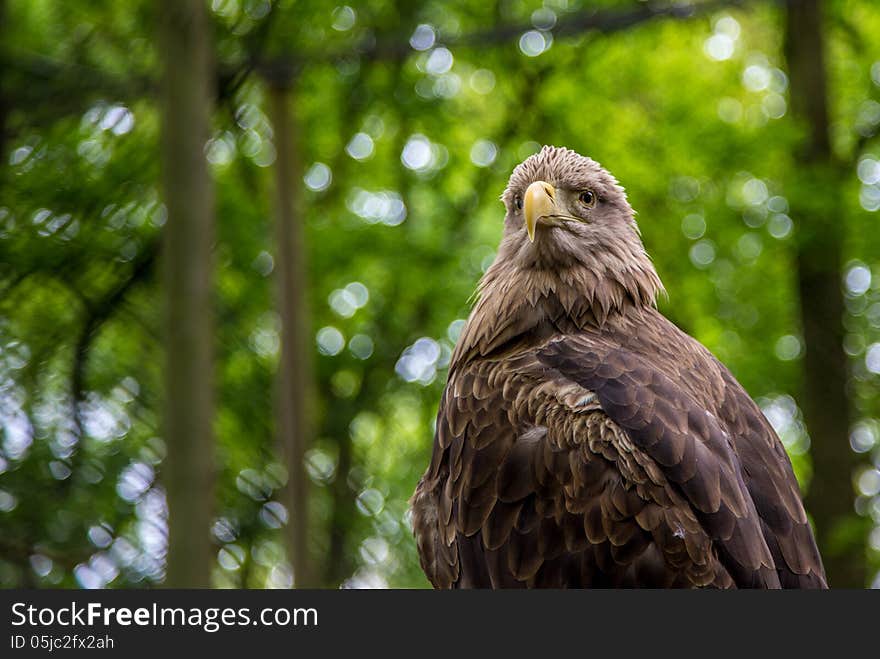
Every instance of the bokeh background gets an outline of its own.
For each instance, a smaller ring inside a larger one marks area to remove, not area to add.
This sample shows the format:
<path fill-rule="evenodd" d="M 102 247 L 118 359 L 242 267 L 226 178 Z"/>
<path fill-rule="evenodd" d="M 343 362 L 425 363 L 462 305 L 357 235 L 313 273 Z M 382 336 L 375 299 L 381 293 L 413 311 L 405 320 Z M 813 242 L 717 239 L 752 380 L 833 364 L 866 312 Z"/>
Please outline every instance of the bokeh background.
<path fill-rule="evenodd" d="M 425 587 L 409 526 L 407 501 L 429 458 L 435 412 L 453 348 L 479 277 L 493 258 L 504 216 L 499 196 L 513 167 L 545 143 L 570 147 L 604 164 L 626 186 L 648 249 L 669 292 L 660 309 L 724 360 L 760 405 L 784 441 L 804 490 L 833 586 L 880 586 L 880 231 L 880 8 L 874 0 L 641 2 L 637 0 L 496 0 L 323 2 L 318 0 L 129 1 L 0 0 L 0 586 L 149 587 L 163 584 L 226 587 Z M 197 247 L 164 253 L 166 228 L 190 220 L 167 200 L 174 183 L 162 184 L 161 166 L 183 156 L 174 141 L 160 140 L 170 121 L 188 121 L 186 92 L 162 95 L 162 81 L 200 51 L 209 55 L 191 88 L 205 88 L 210 109 L 191 171 L 203 166 L 214 185 L 184 192 L 214 229 L 192 233 L 210 247 L 209 310 L 190 317 L 210 343 L 213 368 L 169 388 L 182 364 L 166 358 L 178 330 L 161 310 L 175 302 L 187 309 L 186 289 L 162 274 L 166 258 L 205 269 Z M 178 450 L 196 438 L 167 427 L 170 389 L 183 410 L 200 405 L 196 388 L 209 388 L 208 430 L 198 451 Z M 181 511 L 195 544 L 169 541 L 169 513 Z M 175 32 L 166 19 L 176 3 L 204 18 Z M 182 580 L 173 565 L 194 566 L 200 577 Z"/>

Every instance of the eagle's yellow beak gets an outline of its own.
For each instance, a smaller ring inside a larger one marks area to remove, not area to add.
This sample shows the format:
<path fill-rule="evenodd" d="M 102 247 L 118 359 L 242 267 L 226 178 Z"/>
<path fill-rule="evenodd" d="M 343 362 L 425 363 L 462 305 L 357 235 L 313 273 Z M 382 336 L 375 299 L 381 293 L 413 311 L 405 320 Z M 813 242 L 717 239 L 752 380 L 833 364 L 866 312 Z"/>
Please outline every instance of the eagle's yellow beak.
<path fill-rule="evenodd" d="M 525 193 L 523 201 L 523 209 L 526 228 L 530 242 L 534 241 L 536 225 L 542 217 L 549 217 L 557 213 L 555 198 L 555 188 L 547 182 L 537 181 L 529 185 Z"/>

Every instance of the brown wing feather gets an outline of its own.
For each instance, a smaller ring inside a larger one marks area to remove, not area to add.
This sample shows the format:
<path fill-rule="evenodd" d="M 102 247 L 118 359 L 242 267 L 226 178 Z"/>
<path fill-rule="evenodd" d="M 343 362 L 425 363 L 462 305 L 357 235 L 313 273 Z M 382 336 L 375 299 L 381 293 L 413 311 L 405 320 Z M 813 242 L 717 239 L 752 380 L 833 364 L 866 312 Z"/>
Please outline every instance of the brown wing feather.
<path fill-rule="evenodd" d="M 782 586 L 786 588 L 827 588 L 827 583 L 821 558 L 801 500 L 800 493 L 789 458 L 775 432 L 758 407 L 726 369 L 722 367 L 727 393 L 720 410 L 720 417 L 731 429 L 735 449 L 743 466 L 744 479 L 762 522 L 762 529 L 776 564 Z"/>
<path fill-rule="evenodd" d="M 413 498 L 413 522 L 422 566 L 435 587 L 574 587 L 619 586 L 825 587 L 824 574 L 788 458 L 764 416 L 729 373 L 704 349 L 657 313 L 621 328 L 609 323 L 600 330 L 557 335 L 548 341 L 527 337 L 491 358 L 470 361 L 452 371 L 440 406 L 432 461 Z"/>
<path fill-rule="evenodd" d="M 711 542 L 687 504 L 656 469 L 653 482 L 644 465 L 651 464 L 646 456 L 627 443 L 622 431 L 599 409 L 591 393 L 562 376 L 549 374 L 531 351 L 512 359 L 473 365 L 451 376 L 439 410 L 432 461 L 413 498 L 413 523 L 423 569 L 436 587 L 545 587 L 730 585 L 730 578 L 712 552 Z M 499 369 L 505 374 L 505 386 L 497 388 L 495 398 L 485 397 L 487 382 L 499 379 Z"/>
<path fill-rule="evenodd" d="M 542 362 L 597 394 L 606 413 L 651 457 L 697 511 L 700 522 L 709 533 L 724 564 L 739 586 L 826 588 L 823 566 L 800 499 L 797 483 L 784 448 L 760 410 L 730 373 L 702 347 L 657 313 L 649 332 L 630 332 L 624 339 L 612 328 L 604 333 L 587 333 L 550 342 L 538 355 Z"/>

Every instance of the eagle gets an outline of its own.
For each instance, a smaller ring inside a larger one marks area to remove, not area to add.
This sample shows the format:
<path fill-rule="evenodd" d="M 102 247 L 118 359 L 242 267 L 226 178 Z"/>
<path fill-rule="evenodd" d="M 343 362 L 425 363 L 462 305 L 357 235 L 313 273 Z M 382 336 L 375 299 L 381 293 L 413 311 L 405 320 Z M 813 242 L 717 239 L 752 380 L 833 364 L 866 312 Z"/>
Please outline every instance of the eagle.
<path fill-rule="evenodd" d="M 567 148 L 545 146 L 514 169 L 502 197 L 506 210 L 502 239 L 495 259 L 480 281 L 476 303 L 455 346 L 438 412 L 431 460 L 411 499 L 412 525 L 422 568 L 434 588 L 827 588 L 825 573 L 789 458 L 771 425 L 730 371 L 696 340 L 682 331 L 658 311 L 655 298 L 665 290 L 645 249 L 624 189 L 600 164 Z"/>

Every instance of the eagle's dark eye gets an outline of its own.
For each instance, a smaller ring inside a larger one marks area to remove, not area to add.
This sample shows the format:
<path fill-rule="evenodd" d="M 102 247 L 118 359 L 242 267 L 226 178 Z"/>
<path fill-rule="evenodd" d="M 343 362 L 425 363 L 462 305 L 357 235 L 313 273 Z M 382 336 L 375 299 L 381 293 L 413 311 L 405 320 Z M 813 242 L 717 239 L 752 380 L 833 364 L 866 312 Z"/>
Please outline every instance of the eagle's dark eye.
<path fill-rule="evenodd" d="M 522 196 L 516 196 L 514 200 L 514 205 L 517 211 L 521 210 L 523 206 Z"/>
<path fill-rule="evenodd" d="M 593 192 L 589 190 L 585 190 L 580 193 L 579 197 L 579 201 L 584 205 L 589 207 L 594 205 L 595 201 L 595 196 Z"/>

